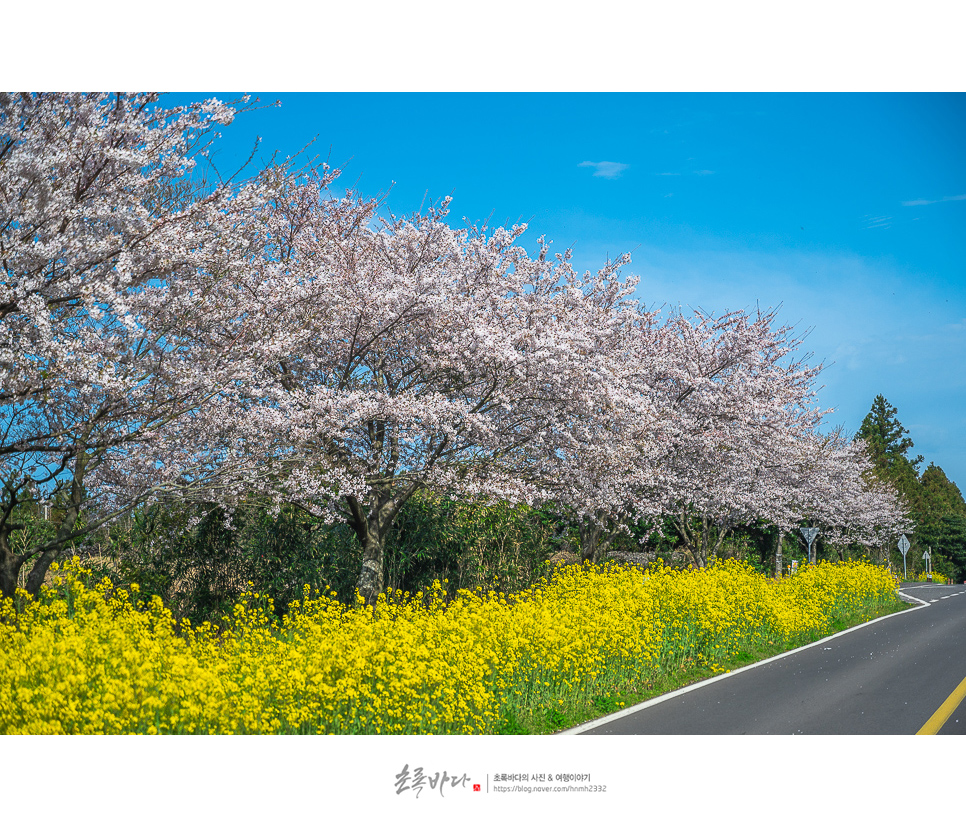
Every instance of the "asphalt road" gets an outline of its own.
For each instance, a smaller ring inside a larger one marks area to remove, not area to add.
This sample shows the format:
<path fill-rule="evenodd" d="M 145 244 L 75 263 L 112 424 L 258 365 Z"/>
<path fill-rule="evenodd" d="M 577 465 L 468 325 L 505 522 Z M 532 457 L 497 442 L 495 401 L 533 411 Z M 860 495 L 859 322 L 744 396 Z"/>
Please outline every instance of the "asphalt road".
<path fill-rule="evenodd" d="M 567 734 L 615 734 L 706 735 L 777 734 L 906 735 L 927 731 L 941 735 L 966 734 L 966 609 L 966 586 L 904 584 L 900 591 L 918 607 L 848 630 L 797 650 L 691 686 L 572 729 Z M 960 704 L 946 717 L 952 702 L 959 697 Z M 945 712 L 933 718 L 943 705 Z"/>

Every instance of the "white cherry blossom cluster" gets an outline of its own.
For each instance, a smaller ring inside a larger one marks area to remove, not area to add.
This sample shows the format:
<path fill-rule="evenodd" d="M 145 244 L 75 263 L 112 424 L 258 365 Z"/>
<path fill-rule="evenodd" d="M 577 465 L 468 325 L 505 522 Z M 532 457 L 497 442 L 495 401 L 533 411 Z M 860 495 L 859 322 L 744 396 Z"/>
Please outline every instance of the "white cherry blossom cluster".
<path fill-rule="evenodd" d="M 153 94 L 0 94 L 0 406 L 0 590 L 8 595 L 23 559 L 8 544 L 16 506 L 54 492 L 66 512 L 54 538 L 41 546 L 30 583 L 38 587 L 48 564 L 72 535 L 140 502 L 173 493 L 232 505 L 257 493 L 275 507 L 290 501 L 328 519 L 349 522 L 364 550 L 360 590 L 371 600 L 382 588 L 382 544 L 398 510 L 418 490 L 517 503 L 555 501 L 580 523 L 588 555 L 631 520 L 671 514 L 700 564 L 733 525 L 760 518 L 789 529 L 806 516 L 842 537 L 871 538 L 906 523 L 895 497 L 866 479 L 862 448 L 820 433 L 814 386 L 819 369 L 798 358 L 801 342 L 769 312 L 659 316 L 636 300 L 637 280 L 620 276 L 626 256 L 582 276 L 542 238 L 532 254 L 519 243 L 526 228 L 454 228 L 448 221 L 448 202 L 412 217 L 381 217 L 378 201 L 330 189 L 338 171 L 296 172 L 272 165 L 246 181 L 199 185 L 191 175 L 217 125 L 230 123 L 236 110 L 218 100 L 166 111 Z"/>

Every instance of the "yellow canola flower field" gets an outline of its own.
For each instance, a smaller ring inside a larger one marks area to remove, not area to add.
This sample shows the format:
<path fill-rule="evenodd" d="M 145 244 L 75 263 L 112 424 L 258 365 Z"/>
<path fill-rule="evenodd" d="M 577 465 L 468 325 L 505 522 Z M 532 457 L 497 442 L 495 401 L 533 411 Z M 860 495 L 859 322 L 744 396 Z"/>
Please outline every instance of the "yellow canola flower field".
<path fill-rule="evenodd" d="M 934 571 L 930 574 L 924 571 L 915 576 L 915 581 L 922 582 L 926 582 L 931 581 L 936 584 L 948 584 L 950 578 L 937 571 Z"/>
<path fill-rule="evenodd" d="M 308 596 L 279 621 L 271 613 L 271 599 L 249 592 L 220 629 L 178 623 L 157 597 L 145 602 L 104 582 L 95 584 L 75 562 L 38 601 L 6 599 L 0 608 L 0 732 L 37 734 L 200 733 L 478 734 L 500 731 L 507 715 L 589 700 L 616 682 L 647 681 L 683 668 L 719 669 L 750 647 L 776 646 L 829 633 L 836 619 L 875 611 L 896 599 L 894 578 L 884 569 L 856 562 L 810 566 L 789 578 L 775 581 L 729 559 L 702 571 L 677 571 L 659 564 L 644 571 L 631 567 L 567 567 L 516 596 L 461 591 L 450 602 L 438 583 L 422 598 L 382 597 L 376 606 L 344 606 L 332 597 Z"/>

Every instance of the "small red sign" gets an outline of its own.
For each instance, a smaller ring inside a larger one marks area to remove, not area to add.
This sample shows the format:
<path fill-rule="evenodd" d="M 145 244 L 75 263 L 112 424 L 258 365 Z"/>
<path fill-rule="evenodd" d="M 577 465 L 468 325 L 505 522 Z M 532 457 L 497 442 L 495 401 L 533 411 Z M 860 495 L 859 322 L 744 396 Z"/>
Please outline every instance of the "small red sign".
<path fill-rule="evenodd" d="M 473 787 L 474 792 L 478 792 L 481 791 L 481 785 L 479 784 L 474 784 Z"/>

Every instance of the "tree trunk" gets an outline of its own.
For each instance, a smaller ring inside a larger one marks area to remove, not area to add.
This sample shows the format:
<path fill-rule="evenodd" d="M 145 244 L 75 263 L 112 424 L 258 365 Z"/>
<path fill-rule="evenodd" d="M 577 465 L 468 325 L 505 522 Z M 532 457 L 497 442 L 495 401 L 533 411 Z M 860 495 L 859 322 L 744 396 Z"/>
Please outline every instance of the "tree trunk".
<path fill-rule="evenodd" d="M 384 590 L 384 531 L 375 532 L 370 525 L 369 534 L 363 543 L 363 560 L 359 578 L 356 588 L 368 605 L 374 605 L 378 597 Z"/>
<path fill-rule="evenodd" d="M 717 556 L 719 550 L 727 535 L 734 527 L 730 524 L 725 524 L 715 527 L 712 519 L 706 514 L 701 514 L 699 527 L 696 523 L 696 519 L 688 515 L 686 511 L 682 509 L 675 517 L 675 526 L 680 534 L 691 566 L 699 569 L 707 567 L 711 559 Z"/>
<path fill-rule="evenodd" d="M 0 597 L 13 598 L 17 584 L 19 570 L 26 558 L 19 558 L 15 555 L 9 542 L 9 534 L 21 526 L 5 524 L 0 529 Z"/>
<path fill-rule="evenodd" d="M 578 531 L 580 543 L 580 556 L 581 562 L 588 560 L 595 564 L 599 563 L 611 544 L 617 536 L 621 525 L 626 518 L 624 514 L 613 516 L 603 511 L 599 511 L 592 517 L 585 516 L 580 519 Z"/>
<path fill-rule="evenodd" d="M 57 529 L 53 546 L 46 548 L 42 551 L 27 577 L 26 589 L 33 597 L 38 597 L 48 570 L 53 562 L 59 558 L 69 540 L 80 513 L 80 509 L 86 497 L 86 492 L 83 483 L 89 458 L 84 452 L 79 452 L 76 460 L 66 512 Z"/>
<path fill-rule="evenodd" d="M 599 561 L 603 547 L 607 542 L 602 540 L 605 529 L 599 516 L 591 517 L 584 516 L 579 522 L 580 562 L 589 561 L 595 564 Z"/>
<path fill-rule="evenodd" d="M 783 530 L 779 530 L 779 533 L 777 549 L 775 557 L 775 575 L 777 578 L 781 578 L 783 570 L 782 557 L 782 548 L 784 536 L 785 534 Z"/>
<path fill-rule="evenodd" d="M 363 561 L 356 587 L 366 604 L 373 606 L 385 588 L 385 557 L 384 550 L 386 536 L 397 514 L 404 504 L 418 489 L 418 482 L 407 486 L 395 495 L 388 491 L 376 491 L 371 493 L 365 505 L 358 497 L 348 496 L 346 502 L 350 516 L 350 525 L 363 549 Z"/>
<path fill-rule="evenodd" d="M 596 564 L 597 558 L 597 551 L 600 534 L 600 528 L 593 522 L 582 520 L 579 526 L 580 562 L 589 561 Z"/>
<path fill-rule="evenodd" d="M 688 555 L 688 566 L 699 567 L 699 555 L 696 550 L 690 522 L 686 509 L 681 509 L 679 513 L 675 514 L 674 519 L 676 528 L 680 534 L 684 546 L 683 550 Z"/>
<path fill-rule="evenodd" d="M 83 480 L 90 457 L 84 452 L 77 454 L 75 467 L 66 504 L 67 508 L 54 533 L 40 552 L 26 579 L 25 590 L 33 596 L 38 597 L 50 565 L 60 556 L 66 545 L 70 541 L 86 495 Z M 19 570 L 34 552 L 15 554 L 9 540 L 10 533 L 25 528 L 23 524 L 11 522 L 9 515 L 19 502 L 13 496 L 7 504 L 5 520 L 0 523 L 0 597 L 13 598 L 17 587 Z"/>
<path fill-rule="evenodd" d="M 708 563 L 709 539 L 709 523 L 707 515 L 702 515 L 701 520 L 701 525 L 700 542 L 698 550 L 698 558 L 696 567 L 700 569 L 706 567 Z"/>
<path fill-rule="evenodd" d="M 733 529 L 732 524 L 722 524 L 717 528 L 717 533 L 714 542 L 708 549 L 705 566 L 711 558 L 716 559 L 722 544 L 727 536 Z M 705 535 L 710 545 L 711 533 L 713 525 L 709 523 L 705 529 Z"/>

